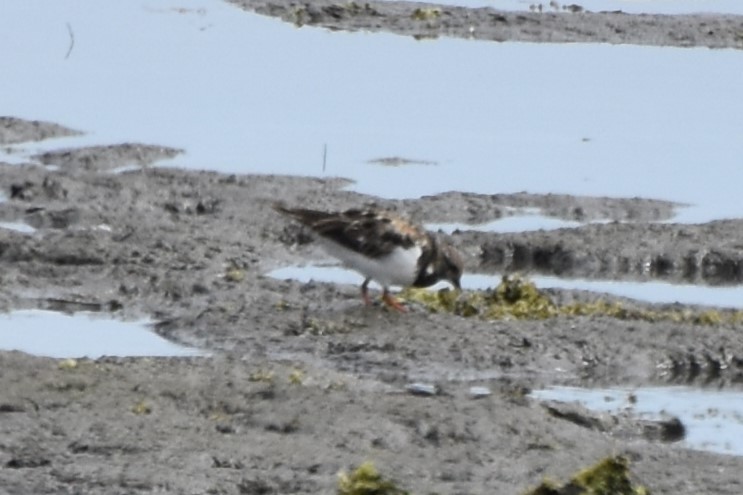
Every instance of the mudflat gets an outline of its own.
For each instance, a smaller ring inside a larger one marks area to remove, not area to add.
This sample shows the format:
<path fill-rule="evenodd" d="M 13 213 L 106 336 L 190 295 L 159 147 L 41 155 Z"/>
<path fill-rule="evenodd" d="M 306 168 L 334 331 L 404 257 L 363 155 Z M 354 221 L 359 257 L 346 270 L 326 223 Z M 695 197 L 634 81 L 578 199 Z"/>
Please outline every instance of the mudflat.
<path fill-rule="evenodd" d="M 313 208 L 337 209 L 368 204 L 396 210 L 419 222 L 482 223 L 532 207 L 559 219 L 603 222 L 553 231 L 498 234 L 463 229 L 450 235 L 471 273 L 536 273 L 620 280 L 663 280 L 701 284 L 736 284 L 743 278 L 743 220 L 733 219 L 697 225 L 665 223 L 679 205 L 650 198 L 608 198 L 559 195 L 446 193 L 417 199 L 387 200 L 345 190 L 346 179 L 258 175 L 237 175 L 149 166 L 180 151 L 160 146 L 129 143 L 48 152 L 25 164 L 0 164 L 0 221 L 21 221 L 37 229 L 33 235 L 0 228 L 0 310 L 33 308 L 100 312 L 121 319 L 151 318 L 155 332 L 170 340 L 205 350 L 201 357 L 54 359 L 0 351 L 0 493 L 335 493 L 338 473 L 370 460 L 387 477 L 412 493 L 522 493 L 547 478 L 566 481 L 576 472 L 612 455 L 627 458 L 634 481 L 654 493 L 742 493 L 741 458 L 681 448 L 677 436 L 652 433 L 667 427 L 660 421 L 654 429 L 630 416 L 597 414 L 574 405 L 541 403 L 528 397 L 529 390 L 550 385 L 578 386 L 683 384 L 738 388 L 743 380 L 743 334 L 737 313 L 713 308 L 649 304 L 581 291 L 551 290 L 544 293 L 556 307 L 582 304 L 591 308 L 621 304 L 624 312 L 599 311 L 530 318 L 492 318 L 437 311 L 411 299 L 407 314 L 362 305 L 357 286 L 277 280 L 266 275 L 277 267 L 328 260 L 306 231 L 277 214 L 270 206 L 276 198 Z M 238 2 L 248 10 L 335 29 L 385 30 L 405 34 L 484 36 L 491 23 L 491 39 L 654 44 L 665 36 L 680 38 L 671 45 L 743 47 L 743 20 L 734 16 L 635 16 L 613 13 L 512 13 L 396 2 L 336 3 Z M 32 122 L 10 117 L 1 119 L 0 141 L 3 145 L 75 133 L 60 123 Z M 696 29 L 693 35 L 673 35 L 676 24 Z M 618 23 L 610 40 L 586 32 L 610 33 L 608 23 Z"/>

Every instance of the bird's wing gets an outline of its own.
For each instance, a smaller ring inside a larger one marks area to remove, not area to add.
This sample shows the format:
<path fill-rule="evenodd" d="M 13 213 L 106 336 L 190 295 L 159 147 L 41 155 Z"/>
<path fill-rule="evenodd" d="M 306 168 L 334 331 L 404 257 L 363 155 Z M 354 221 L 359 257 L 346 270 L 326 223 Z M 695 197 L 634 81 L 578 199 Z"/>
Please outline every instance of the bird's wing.
<path fill-rule="evenodd" d="M 428 242 L 428 235 L 424 230 L 391 213 L 382 211 L 372 210 L 351 209 L 342 212 L 332 213 L 319 212 L 311 210 L 293 210 L 286 212 L 308 226 L 319 235 L 346 248 L 373 258 L 378 258 L 390 254 L 396 247 L 409 248 L 416 244 Z"/>

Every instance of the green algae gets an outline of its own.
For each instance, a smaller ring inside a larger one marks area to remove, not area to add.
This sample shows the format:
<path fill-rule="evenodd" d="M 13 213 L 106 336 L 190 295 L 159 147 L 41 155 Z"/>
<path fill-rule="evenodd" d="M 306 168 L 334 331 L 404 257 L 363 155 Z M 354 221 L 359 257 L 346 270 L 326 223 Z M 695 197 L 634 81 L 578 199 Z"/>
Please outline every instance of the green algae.
<path fill-rule="evenodd" d="M 446 289 L 436 292 L 420 289 L 410 288 L 400 292 L 400 298 L 408 302 L 414 302 L 435 313 L 449 313 L 465 317 L 477 317 L 487 320 L 542 320 L 562 316 L 602 316 L 625 320 L 632 320 L 654 322 L 667 321 L 708 326 L 718 326 L 728 324 L 743 323 L 743 311 L 723 311 L 713 310 L 695 311 L 687 309 L 660 310 L 628 308 L 617 302 L 609 302 L 601 299 L 590 302 L 577 302 L 561 306 L 556 304 L 532 282 L 519 276 L 504 276 L 501 282 L 496 288 L 483 291 L 470 291 L 459 293 Z"/>
<path fill-rule="evenodd" d="M 561 484 L 552 480 L 545 480 L 538 486 L 524 493 L 524 495 L 650 495 L 649 491 L 644 487 L 633 482 L 628 460 L 624 457 L 615 456 L 603 459 L 594 465 L 582 470 L 577 473 L 565 484 Z M 341 472 L 338 477 L 337 495 L 410 495 L 410 492 L 400 488 L 394 482 L 384 478 L 377 470 L 372 462 L 366 461 L 349 473 Z"/>
<path fill-rule="evenodd" d="M 440 18 L 442 13 L 441 8 L 416 8 L 411 15 L 411 19 L 418 21 L 428 21 Z"/>
<path fill-rule="evenodd" d="M 239 268 L 234 266 L 229 266 L 225 271 L 224 277 L 227 281 L 235 283 L 239 283 L 245 280 L 245 271 Z"/>
<path fill-rule="evenodd" d="M 645 487 L 636 485 L 632 482 L 629 467 L 629 463 L 625 457 L 610 457 L 600 461 L 596 464 L 579 472 L 566 484 L 561 486 L 553 481 L 544 481 L 537 487 L 525 493 L 527 495 L 649 495 L 649 491 Z"/>
<path fill-rule="evenodd" d="M 372 462 L 368 461 L 363 463 L 350 473 L 340 472 L 338 479 L 338 495 L 406 495 L 410 492 L 401 489 L 393 482 L 381 476 Z"/>
<path fill-rule="evenodd" d="M 559 315 L 559 308 L 551 301 L 549 297 L 539 291 L 533 283 L 520 277 L 504 277 L 501 283 L 494 289 L 489 289 L 485 291 L 472 291 L 465 293 L 458 293 L 447 289 L 436 292 L 413 288 L 407 289 L 400 293 L 400 297 L 405 301 L 416 302 L 424 306 L 430 311 L 438 313 L 452 313 L 460 316 L 469 317 L 478 316 L 485 319 L 545 319 Z"/>

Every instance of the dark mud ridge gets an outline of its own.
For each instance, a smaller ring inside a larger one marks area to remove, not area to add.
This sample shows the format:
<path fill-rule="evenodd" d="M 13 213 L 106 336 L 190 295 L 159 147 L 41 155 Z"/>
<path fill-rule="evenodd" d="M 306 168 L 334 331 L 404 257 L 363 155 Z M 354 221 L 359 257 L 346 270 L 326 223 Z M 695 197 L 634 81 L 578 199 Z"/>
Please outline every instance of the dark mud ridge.
<path fill-rule="evenodd" d="M 8 145 L 25 142 L 38 141 L 51 138 L 78 135 L 83 133 L 51 122 L 37 121 L 30 121 L 14 117 L 0 116 L 0 144 L 4 145 Z"/>
<path fill-rule="evenodd" d="M 278 18 L 299 26 L 317 26 L 333 30 L 387 32 L 428 40 L 442 36 L 479 40 L 566 43 L 601 43 L 661 46 L 725 48 L 743 49 L 743 16 L 706 14 L 683 15 L 629 14 L 620 11 L 602 12 L 590 12 L 576 4 L 566 5 L 566 9 L 545 8 L 540 12 L 519 12 L 501 11 L 494 8 L 470 8 L 445 5 L 398 1 L 342 2 L 331 0 L 317 0 L 310 2 L 287 0 L 227 0 L 247 10 Z"/>
<path fill-rule="evenodd" d="M 357 286 L 273 280 L 264 274 L 279 266 L 328 260 L 304 231 L 277 215 L 270 206 L 274 198 L 318 208 L 341 208 L 369 204 L 398 210 L 421 222 L 484 222 L 531 207 L 560 218 L 616 221 L 554 231 L 504 235 L 462 230 L 451 237 L 464 254 L 469 272 L 522 270 L 580 276 L 661 278 L 706 283 L 739 282 L 743 225 L 739 219 L 700 225 L 656 224 L 671 217 L 677 205 L 650 199 L 585 198 L 555 195 L 477 195 L 454 192 L 412 200 L 389 201 L 344 190 L 347 180 L 263 175 L 234 175 L 151 166 L 153 161 L 179 153 L 159 146 L 133 143 L 45 153 L 22 165 L 0 164 L 0 222 L 25 222 L 37 229 L 32 235 L 0 228 L 0 309 L 41 308 L 104 312 L 121 319 L 151 317 L 161 336 L 208 350 L 211 356 L 196 358 L 106 358 L 98 360 L 56 360 L 0 351 L 0 488 L 9 493 L 334 493 L 338 474 L 371 459 L 380 470 L 414 493 L 520 493 L 547 477 L 566 480 L 578 470 L 615 454 L 629 460 L 632 474 L 654 493 L 741 493 L 741 459 L 677 448 L 684 429 L 673 421 L 649 424 L 553 405 L 544 406 L 526 397 L 530 389 L 552 384 L 639 386 L 666 382 L 739 386 L 743 379 L 743 331 L 733 318 L 711 325 L 688 320 L 623 319 L 603 314 L 491 320 L 431 312 L 413 302 L 407 315 L 361 305 Z M 607 295 L 551 290 L 553 301 L 616 301 Z M 6 135 L 44 136 L 57 131 L 18 120 Z M 410 394 L 408 386 L 416 381 L 432 394 Z M 492 392 L 477 399 L 468 390 L 475 384 Z M 654 312 L 665 307 L 624 301 L 636 308 Z"/>
<path fill-rule="evenodd" d="M 500 235 L 485 235 L 474 232 L 460 233 L 463 238 L 480 241 L 480 259 L 482 272 L 487 268 L 498 271 L 532 271 L 572 277 L 618 279 L 662 280 L 676 282 L 716 285 L 738 284 L 743 281 L 742 240 L 740 234 L 741 222 L 737 220 L 725 220 L 698 226 L 684 226 L 664 224 L 645 224 L 642 229 L 628 223 L 585 226 L 580 229 L 564 230 L 559 237 L 542 232 Z M 704 239 L 719 241 L 707 245 Z"/>

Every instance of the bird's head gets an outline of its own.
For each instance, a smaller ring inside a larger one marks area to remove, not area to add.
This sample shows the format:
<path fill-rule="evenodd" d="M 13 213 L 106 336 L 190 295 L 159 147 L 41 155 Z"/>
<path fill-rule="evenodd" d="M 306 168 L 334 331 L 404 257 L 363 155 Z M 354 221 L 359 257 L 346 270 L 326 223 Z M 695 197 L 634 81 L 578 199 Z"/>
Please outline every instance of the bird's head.
<path fill-rule="evenodd" d="M 456 290 L 461 290 L 461 278 L 463 271 L 463 262 L 460 254 L 455 248 L 447 244 L 443 246 L 440 253 L 441 257 L 439 261 L 440 273 L 441 279 L 445 280 L 451 283 Z"/>

